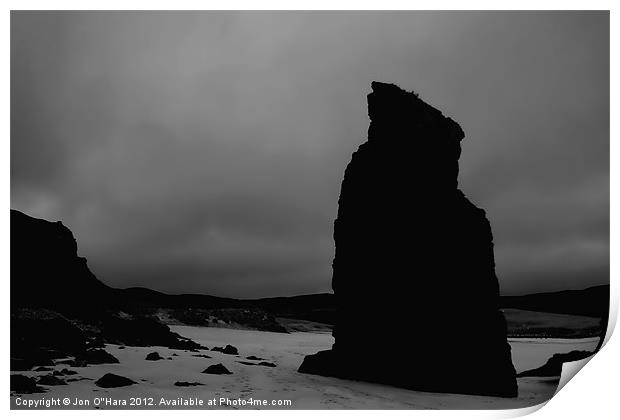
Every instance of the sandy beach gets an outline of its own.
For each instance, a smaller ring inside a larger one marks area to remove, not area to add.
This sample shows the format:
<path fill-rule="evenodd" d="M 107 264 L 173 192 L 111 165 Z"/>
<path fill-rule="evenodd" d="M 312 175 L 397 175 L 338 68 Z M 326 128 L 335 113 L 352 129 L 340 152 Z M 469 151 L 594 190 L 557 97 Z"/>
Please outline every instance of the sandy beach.
<path fill-rule="evenodd" d="M 11 408 L 24 408 L 24 404 L 35 404 L 39 399 L 38 408 L 47 401 L 55 400 L 59 403 L 49 408 L 74 409 L 129 409 L 133 408 L 160 409 L 173 408 L 202 409 L 280 409 L 492 409 L 528 407 L 543 402 L 552 396 L 556 388 L 558 378 L 518 378 L 519 397 L 512 399 L 463 395 L 419 392 L 382 385 L 297 373 L 297 369 L 305 355 L 329 348 L 333 342 L 330 332 L 297 332 L 288 334 L 218 328 L 171 326 L 172 330 L 210 348 L 230 344 L 238 348 L 238 356 L 207 350 L 192 352 L 161 347 L 127 347 L 107 345 L 105 349 L 119 359 L 120 364 L 104 364 L 71 369 L 78 373 L 64 378 L 72 380 L 66 385 L 48 386 L 45 393 L 11 396 Z M 594 350 L 598 339 L 522 339 L 510 339 L 513 362 L 518 372 L 541 366 L 554 353 L 576 350 Z M 118 374 L 134 380 L 137 384 L 125 387 L 104 389 L 93 383 L 106 373 Z M 233 373 L 229 375 L 214 375 L 201 373 L 207 366 L 221 363 Z M 411 363 L 405 352 L 401 354 L 395 353 L 387 368 L 398 368 L 398 363 Z M 275 363 L 276 367 L 244 364 L 258 362 L 246 359 L 250 355 Z M 146 354 L 157 351 L 164 359 L 156 361 L 145 360 Z M 197 386 L 181 387 L 173 385 L 178 381 L 202 384 Z M 369 347 L 367 363 L 387 363 L 373 358 Z M 26 372 L 30 376 L 40 376 L 50 372 Z M 69 366 L 58 365 L 57 369 Z"/>

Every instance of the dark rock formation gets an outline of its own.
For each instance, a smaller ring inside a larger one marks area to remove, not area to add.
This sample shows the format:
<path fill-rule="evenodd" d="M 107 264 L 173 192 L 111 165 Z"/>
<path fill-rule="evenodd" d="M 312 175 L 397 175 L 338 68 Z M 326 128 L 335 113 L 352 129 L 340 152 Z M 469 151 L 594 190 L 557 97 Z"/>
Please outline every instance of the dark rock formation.
<path fill-rule="evenodd" d="M 175 333 L 153 316 L 145 315 L 139 305 L 126 298 L 122 290 L 110 288 L 97 279 L 87 266 L 85 259 L 77 255 L 77 243 L 71 231 L 60 222 L 54 222 L 33 218 L 15 210 L 11 210 L 11 361 L 13 370 L 28 370 L 35 366 L 54 365 L 52 359 L 73 356 L 77 359 L 88 349 L 103 347 L 105 342 L 139 346 L 158 345 L 181 349 L 199 349 L 200 345 Z"/>
<path fill-rule="evenodd" d="M 264 361 L 258 363 L 259 366 L 272 367 L 276 367 L 277 365 L 273 363 Z"/>
<path fill-rule="evenodd" d="M 152 352 L 148 354 L 147 355 L 145 359 L 145 360 L 154 361 L 161 360 L 163 359 L 159 354 L 158 352 Z"/>
<path fill-rule="evenodd" d="M 235 347 L 231 345 L 226 345 L 224 348 L 220 347 L 214 347 L 210 350 L 220 352 L 225 354 L 234 355 L 238 355 L 238 349 Z"/>
<path fill-rule="evenodd" d="M 222 374 L 232 374 L 224 365 L 220 363 L 221 364 L 216 364 L 212 365 L 205 369 L 202 373 L 213 374 L 221 375 Z"/>
<path fill-rule="evenodd" d="M 29 360 L 21 358 L 17 358 L 11 357 L 10 360 L 10 370 L 13 371 L 27 371 L 32 369 L 36 364 L 31 360 Z M 53 364 L 53 361 L 50 362 Z"/>
<path fill-rule="evenodd" d="M 138 383 L 128 378 L 122 376 L 109 373 L 107 373 L 94 383 L 99 387 L 106 388 L 113 388 L 127 386 Z"/>
<path fill-rule="evenodd" d="M 86 347 L 86 338 L 82 331 L 62 315 L 45 309 L 20 308 L 11 306 L 11 345 L 10 349 L 11 355 L 11 370 L 29 370 L 36 366 L 54 366 L 54 359 L 73 355 L 85 351 Z"/>
<path fill-rule="evenodd" d="M 204 384 L 197 382 L 190 382 L 178 381 L 174 383 L 175 386 L 182 387 L 199 386 L 204 385 Z"/>
<path fill-rule="evenodd" d="M 18 375 L 10 375 L 10 391 L 20 394 L 24 394 L 45 392 L 45 389 L 37 385 L 35 379 L 22 375 L 16 374 Z"/>
<path fill-rule="evenodd" d="M 90 349 L 80 354 L 77 360 L 85 363 L 86 364 L 106 364 L 119 363 L 119 361 L 116 357 L 104 350 L 100 349 Z"/>
<path fill-rule="evenodd" d="M 52 374 L 47 374 L 49 375 L 42 376 L 38 378 L 37 383 L 40 385 L 56 386 L 59 385 L 67 385 L 67 383 L 63 380 Z"/>
<path fill-rule="evenodd" d="M 255 356 L 252 355 L 245 358 L 248 360 L 255 360 L 259 361 L 261 360 L 265 360 L 265 359 Z"/>
<path fill-rule="evenodd" d="M 202 354 L 198 354 L 196 355 L 192 355 L 193 357 L 208 358 L 212 358 L 211 356 Z"/>
<path fill-rule="evenodd" d="M 513 397 L 517 395 L 517 386 L 506 335 L 505 319 L 498 305 L 498 281 L 496 277 L 491 228 L 484 211 L 473 205 L 457 187 L 458 163 L 464 133 L 457 123 L 420 99 L 416 94 L 406 92 L 394 85 L 374 82 L 368 100 L 370 123 L 367 142 L 361 145 L 346 169 L 340 192 L 338 215 L 333 229 L 336 248 L 332 282 L 337 304 L 334 348 L 305 358 L 299 372 L 379 382 L 418 390 Z M 392 369 L 386 369 L 384 363 L 370 364 L 361 349 L 367 348 L 369 337 L 375 342 L 383 343 L 375 357 L 386 362 L 400 356 L 405 360 Z"/>
<path fill-rule="evenodd" d="M 77 243 L 71 231 L 60 222 L 54 222 L 33 218 L 15 210 L 11 210 L 11 304 L 45 308 L 74 313 L 90 313 L 104 305 L 111 295 L 112 289 L 100 282 L 88 268 L 86 259 L 77 255 Z M 84 299 L 85 296 L 97 296 L 97 299 Z"/>
<path fill-rule="evenodd" d="M 584 359 L 593 355 L 593 352 L 575 350 L 568 353 L 556 353 L 543 365 L 537 368 L 525 371 L 518 374 L 517 377 L 542 377 L 561 376 L 562 366 L 565 363 Z"/>
<path fill-rule="evenodd" d="M 106 342 L 134 346 L 151 346 L 153 345 L 167 347 L 175 349 L 186 349 L 193 350 L 202 348 L 200 345 L 171 331 L 169 327 L 153 317 L 142 316 L 128 317 L 126 316 L 110 315 L 105 317 L 100 321 L 101 327 L 101 334 Z"/>

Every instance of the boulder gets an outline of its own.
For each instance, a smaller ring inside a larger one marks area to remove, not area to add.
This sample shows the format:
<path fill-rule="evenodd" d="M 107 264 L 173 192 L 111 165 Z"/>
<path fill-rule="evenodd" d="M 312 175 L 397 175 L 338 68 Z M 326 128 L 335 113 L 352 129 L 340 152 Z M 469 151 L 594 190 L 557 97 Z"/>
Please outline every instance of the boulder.
<path fill-rule="evenodd" d="M 14 392 L 18 394 L 24 394 L 45 392 L 45 389 L 37 385 L 35 379 L 28 377 L 24 375 L 17 374 L 10 376 L 10 391 Z"/>
<path fill-rule="evenodd" d="M 76 361 L 78 363 L 82 362 L 86 364 L 100 364 L 115 363 L 119 363 L 119 360 L 114 356 L 102 349 L 89 349 L 79 355 Z"/>
<path fill-rule="evenodd" d="M 258 363 L 259 366 L 274 367 L 278 366 L 277 365 L 273 363 L 264 361 L 262 361 Z"/>
<path fill-rule="evenodd" d="M 145 359 L 146 360 L 154 361 L 161 360 L 164 358 L 160 356 L 158 352 L 152 352 L 148 354 L 147 355 Z"/>
<path fill-rule="evenodd" d="M 176 386 L 181 387 L 200 386 L 204 384 L 197 382 L 188 382 L 178 381 L 173 384 Z"/>
<path fill-rule="evenodd" d="M 517 396 L 517 386 L 510 348 L 507 342 L 505 317 L 499 309 L 499 289 L 496 275 L 491 227 L 484 211 L 473 204 L 458 188 L 459 157 L 464 134 L 459 124 L 419 98 L 417 94 L 405 91 L 392 84 L 374 82 L 367 101 L 370 124 L 367 141 L 354 153 L 345 171 L 338 203 L 338 213 L 334 225 L 335 253 L 332 284 L 337 304 L 333 348 L 305 358 L 298 372 L 355 379 L 388 384 L 415 390 L 511 397 Z M 369 339 L 386 344 L 376 351 L 375 358 L 384 361 L 393 360 L 399 349 L 406 349 L 406 360 L 395 369 L 386 369 L 383 363 L 369 364 L 363 351 Z M 369 311 L 380 316 L 368 316 Z"/>
<path fill-rule="evenodd" d="M 49 375 L 42 376 L 38 378 L 37 383 L 40 385 L 56 386 L 59 385 L 66 385 L 67 383 L 63 380 L 52 374 L 47 374 Z"/>
<path fill-rule="evenodd" d="M 104 388 L 113 388 L 127 386 L 132 385 L 138 383 L 130 379 L 119 375 L 107 373 L 99 379 L 94 383 L 98 386 Z"/>
<path fill-rule="evenodd" d="M 225 354 L 234 355 L 238 355 L 238 349 L 235 347 L 231 345 L 226 345 L 224 348 L 220 347 L 214 347 L 210 350 L 220 352 Z"/>
<path fill-rule="evenodd" d="M 202 373 L 213 374 L 219 375 L 226 374 L 233 374 L 222 364 L 214 364 L 205 369 Z"/>

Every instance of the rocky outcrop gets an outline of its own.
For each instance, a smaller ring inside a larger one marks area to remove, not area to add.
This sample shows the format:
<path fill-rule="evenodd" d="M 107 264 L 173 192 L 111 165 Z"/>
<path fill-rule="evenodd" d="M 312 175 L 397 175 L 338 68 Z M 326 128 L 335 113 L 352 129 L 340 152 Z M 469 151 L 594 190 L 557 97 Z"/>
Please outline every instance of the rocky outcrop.
<path fill-rule="evenodd" d="M 63 313 L 90 313 L 105 306 L 113 290 L 98 280 L 88 268 L 86 259 L 77 255 L 77 243 L 71 231 L 60 222 L 54 222 L 33 218 L 15 210 L 11 210 L 11 304 L 53 309 Z M 97 299 L 87 299 L 88 296 L 97 296 Z"/>
<path fill-rule="evenodd" d="M 102 349 L 89 349 L 82 353 L 77 356 L 76 359 L 78 362 L 82 362 L 87 365 L 102 364 L 118 364 L 119 360 L 114 356 L 106 351 Z"/>
<path fill-rule="evenodd" d="M 524 371 L 518 374 L 517 377 L 546 377 L 561 376 L 562 368 L 564 363 L 581 360 L 589 357 L 593 355 L 593 352 L 575 350 L 568 353 L 556 353 L 543 365 L 534 369 Z"/>
<path fill-rule="evenodd" d="M 18 375 L 10 375 L 10 391 L 19 394 L 23 394 L 38 393 L 45 392 L 45 389 L 37 385 L 35 379 L 27 376 L 16 374 Z"/>
<path fill-rule="evenodd" d="M 11 346 L 10 350 L 11 356 L 11 370 L 16 371 L 29 370 L 36 366 L 55 366 L 54 359 L 80 354 L 87 350 L 87 338 L 84 333 L 69 320 L 56 312 L 40 309 L 19 308 L 11 306 Z"/>
<path fill-rule="evenodd" d="M 464 133 L 457 123 L 420 99 L 416 94 L 407 92 L 392 84 L 373 82 L 368 101 L 370 124 L 367 141 L 358 148 L 346 169 L 339 200 L 338 214 L 334 227 L 336 254 L 333 263 L 333 286 L 337 307 L 334 348 L 305 358 L 299 372 L 380 382 L 418 390 L 513 397 L 517 395 L 515 372 L 506 338 L 506 323 L 498 305 L 499 297 L 490 224 L 483 210 L 472 204 L 458 188 L 458 165 Z M 372 356 L 384 363 L 369 364 L 363 352 L 370 338 L 380 346 Z M 389 361 L 395 363 L 390 368 L 384 364 Z"/>
<path fill-rule="evenodd" d="M 29 370 L 37 366 L 54 366 L 53 359 L 73 357 L 72 366 L 102 363 L 118 363 L 117 359 L 102 350 L 94 350 L 110 343 L 139 346 L 159 345 L 179 349 L 200 350 L 200 345 L 173 332 L 155 317 L 143 314 L 142 308 L 124 297 L 122 291 L 108 287 L 96 278 L 86 265 L 86 259 L 77 255 L 77 243 L 71 231 L 60 222 L 54 222 L 33 218 L 15 210 L 11 210 L 11 370 Z"/>
<path fill-rule="evenodd" d="M 50 386 L 67 385 L 67 383 L 63 380 L 52 374 L 42 376 L 37 379 L 37 384 L 42 385 Z"/>

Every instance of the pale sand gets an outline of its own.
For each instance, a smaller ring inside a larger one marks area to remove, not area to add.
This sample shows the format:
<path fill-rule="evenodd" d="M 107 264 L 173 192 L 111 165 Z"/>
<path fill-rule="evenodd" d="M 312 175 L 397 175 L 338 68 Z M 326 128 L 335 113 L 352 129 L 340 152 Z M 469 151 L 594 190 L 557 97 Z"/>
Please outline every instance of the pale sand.
<path fill-rule="evenodd" d="M 239 357 L 208 351 L 200 351 L 213 359 L 194 357 L 194 353 L 160 347 L 129 347 L 122 349 L 110 344 L 105 348 L 120 360 L 120 364 L 95 365 L 82 368 L 69 368 L 79 372 L 73 377 L 85 377 L 90 379 L 72 382 L 65 386 L 50 386 L 48 392 L 21 396 L 31 399 L 67 397 L 74 401 L 76 397 L 90 401 L 91 405 L 83 408 L 93 408 L 94 397 L 103 397 L 129 401 L 130 397 L 153 398 L 154 405 L 146 408 L 180 408 L 160 405 L 161 398 L 168 399 L 197 397 L 205 401 L 216 398 L 218 403 L 215 407 L 206 405 L 202 408 L 258 408 L 254 406 L 228 406 L 219 404 L 219 398 L 240 399 L 290 399 L 293 405 L 284 408 L 301 409 L 493 409 L 527 407 L 543 402 L 553 396 L 558 378 L 519 378 L 519 397 L 514 399 L 418 392 L 387 386 L 297 373 L 304 356 L 332 347 L 333 339 L 329 332 L 299 332 L 287 334 L 230 329 L 181 326 L 172 326 L 171 329 L 208 347 L 232 345 L 239 349 Z M 598 339 L 511 339 L 512 357 L 517 372 L 537 367 L 545 363 L 552 354 L 574 350 L 594 350 Z M 124 376 L 140 383 L 123 388 L 105 389 L 96 386 L 93 382 L 108 372 Z M 398 368 L 398 362 L 409 362 L 406 353 L 395 354 L 392 360 L 373 360 L 371 344 L 367 349 L 359 350 L 368 354 L 368 363 L 384 363 L 388 369 Z M 278 367 L 249 366 L 238 363 L 251 354 L 275 363 Z M 222 362 L 233 374 L 220 376 L 201 373 L 208 365 Z M 172 360 L 146 361 L 145 355 L 156 350 L 163 357 L 179 354 Z M 202 382 L 203 386 L 184 388 L 173 386 L 175 381 Z M 49 372 L 15 372 L 38 377 Z M 17 408 L 14 396 L 10 406 Z M 103 410 L 114 406 L 101 406 Z M 277 406 L 270 406 L 266 408 L 282 408 Z"/>

